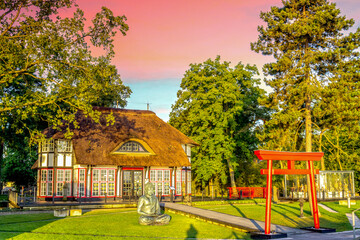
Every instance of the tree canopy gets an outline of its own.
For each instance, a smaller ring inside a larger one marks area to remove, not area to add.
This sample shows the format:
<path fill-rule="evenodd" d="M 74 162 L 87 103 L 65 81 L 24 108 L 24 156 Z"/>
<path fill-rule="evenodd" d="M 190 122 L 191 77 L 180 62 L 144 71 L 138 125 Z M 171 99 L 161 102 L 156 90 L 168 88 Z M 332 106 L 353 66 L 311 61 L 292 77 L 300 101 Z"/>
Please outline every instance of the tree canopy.
<path fill-rule="evenodd" d="M 274 89 L 263 103 L 274 110 L 273 118 L 265 124 L 265 134 L 262 139 L 270 146 L 279 150 L 302 150 L 311 151 L 313 128 L 320 132 L 326 129 L 331 129 L 338 125 L 358 124 L 360 114 L 355 104 L 359 99 L 359 67 L 359 31 L 345 35 L 344 31 L 349 30 L 354 23 L 353 19 L 346 19 L 336 7 L 335 3 L 331 3 L 326 0 L 289 0 L 284 2 L 282 7 L 272 7 L 270 12 L 261 12 L 260 16 L 267 25 L 258 27 L 259 37 L 257 41 L 251 44 L 252 49 L 265 55 L 272 55 L 276 61 L 264 65 L 263 69 L 266 76 L 270 76 L 265 82 Z"/>
<path fill-rule="evenodd" d="M 122 106 L 126 104 L 125 99 L 130 95 L 130 89 L 124 86 L 116 69 L 110 62 L 114 54 L 113 38 L 118 31 L 124 35 L 128 29 L 125 16 L 114 16 L 111 10 L 104 7 L 96 15 L 92 21 L 92 25 L 85 29 L 85 22 L 84 13 L 80 8 L 76 8 L 72 18 L 62 18 L 58 13 L 58 9 L 76 7 L 71 0 L 47 1 L 15 0 L 17 1 L 3 1 L 0 6 L 0 123 L 3 129 L 8 127 L 9 118 L 16 119 L 17 123 L 15 131 L 19 133 L 24 130 L 31 131 L 24 120 L 32 118 L 45 120 L 54 125 L 59 125 L 59 119 L 71 120 L 71 113 L 80 109 L 91 113 L 91 105 L 108 105 L 117 102 Z M 103 56 L 95 57 L 91 51 L 91 46 L 103 48 L 104 52 Z"/>
<path fill-rule="evenodd" d="M 272 118 L 264 124 L 263 134 L 259 134 L 260 141 L 264 143 L 263 148 L 287 151 L 325 151 L 325 157 L 321 163 L 321 169 L 341 170 L 344 165 L 349 169 L 360 169 L 355 164 L 359 157 L 355 142 L 359 135 L 359 127 L 360 113 L 358 105 L 360 93 L 359 72 L 359 64 L 360 30 L 349 32 L 355 21 L 342 15 L 336 4 L 325 0 L 286 0 L 281 7 L 272 7 L 270 11 L 261 13 L 260 16 L 266 24 L 258 27 L 259 36 L 257 41 L 251 44 L 252 50 L 267 55 L 272 55 L 275 61 L 264 65 L 263 70 L 268 78 L 264 81 L 274 90 L 260 102 L 273 110 Z"/>
<path fill-rule="evenodd" d="M 264 92 L 257 85 L 260 80 L 253 78 L 257 71 L 257 67 L 238 63 L 233 69 L 228 62 L 221 62 L 219 56 L 214 60 L 209 59 L 203 63 L 190 65 L 190 69 L 186 71 L 177 94 L 178 99 L 172 107 L 169 123 L 187 135 L 191 137 L 201 145 L 193 152 L 192 161 L 192 168 L 195 175 L 195 179 L 200 185 L 204 185 L 211 180 L 217 181 L 223 184 L 227 183 L 230 175 L 230 180 L 234 186 L 234 172 L 238 172 L 242 169 L 245 174 L 246 165 L 250 165 L 253 161 L 252 151 L 256 144 L 255 137 L 250 130 L 254 125 L 261 110 L 258 106 L 257 100 Z"/>
<path fill-rule="evenodd" d="M 57 126 L 67 123 L 76 125 L 73 113 L 80 110 L 96 119 L 97 114 L 91 106 L 111 106 L 116 105 L 124 107 L 131 92 L 130 88 L 123 84 L 115 66 L 111 64 L 111 59 L 115 55 L 113 41 L 116 34 L 125 35 L 128 30 L 125 16 L 115 16 L 110 9 L 103 7 L 94 17 L 90 23 L 85 19 L 83 11 L 71 0 L 59 0 L 55 1 L 39 0 L 8 0 L 0 2 L 0 139 L 1 149 L 5 148 L 11 152 L 17 148 L 16 144 L 25 147 L 24 143 L 33 142 L 34 138 L 41 130 L 50 125 Z M 72 17 L 61 17 L 59 13 L 60 9 L 70 9 L 74 11 Z M 98 48 L 103 50 L 101 56 L 95 56 L 91 50 Z M 12 141 L 14 135 L 22 136 L 23 141 L 17 142 Z"/>

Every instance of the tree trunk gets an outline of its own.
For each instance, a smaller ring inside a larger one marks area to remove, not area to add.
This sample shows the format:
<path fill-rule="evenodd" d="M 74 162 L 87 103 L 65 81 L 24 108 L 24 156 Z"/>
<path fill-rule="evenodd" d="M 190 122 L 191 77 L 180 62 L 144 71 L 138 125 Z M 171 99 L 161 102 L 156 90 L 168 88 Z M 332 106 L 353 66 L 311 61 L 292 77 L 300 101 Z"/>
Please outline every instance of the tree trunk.
<path fill-rule="evenodd" d="M 310 103 L 311 105 L 311 99 L 309 94 L 308 93 L 306 97 L 305 108 L 305 126 L 306 130 L 305 139 L 305 148 L 306 152 L 312 152 L 312 126 L 311 112 L 311 108 Z M 313 202 L 312 201 L 311 191 L 310 184 L 310 177 L 308 173 L 307 175 L 307 185 L 309 186 L 308 189 L 308 195 L 309 203 Z M 311 204 L 309 204 L 310 206 L 311 213 L 313 216 L 313 209 Z"/>
<path fill-rule="evenodd" d="M 312 152 L 312 127 L 311 112 L 311 108 L 310 103 L 311 105 L 311 100 L 309 95 L 306 96 L 305 109 L 305 118 L 306 136 L 305 140 L 306 144 L 306 152 Z"/>
<path fill-rule="evenodd" d="M 339 165 L 340 170 L 341 172 L 343 170 L 342 165 L 340 159 L 340 148 L 339 139 L 339 135 L 338 131 L 334 131 L 336 132 L 336 139 L 337 143 L 336 148 L 337 146 L 336 155 L 336 159 Z"/>
<path fill-rule="evenodd" d="M 319 137 L 320 137 L 319 140 L 319 152 L 322 152 L 322 136 L 324 132 L 324 130 L 322 130 Z M 321 160 L 321 170 L 324 171 L 325 171 L 324 157 L 322 157 Z"/>
<path fill-rule="evenodd" d="M 238 198 L 239 197 L 236 187 L 234 172 L 234 170 L 229 159 L 227 159 L 228 168 L 229 168 L 230 179 L 232 191 L 233 194 L 232 195 L 236 198 Z"/>

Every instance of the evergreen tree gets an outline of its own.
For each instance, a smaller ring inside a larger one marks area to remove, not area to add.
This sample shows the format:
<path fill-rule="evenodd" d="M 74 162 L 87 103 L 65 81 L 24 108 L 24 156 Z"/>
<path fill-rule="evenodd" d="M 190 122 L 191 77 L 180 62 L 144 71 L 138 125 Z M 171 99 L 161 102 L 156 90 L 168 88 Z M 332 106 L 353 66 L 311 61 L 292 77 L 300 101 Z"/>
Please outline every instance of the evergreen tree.
<path fill-rule="evenodd" d="M 274 90 L 263 103 L 274 110 L 273 118 L 266 122 L 260 139 L 267 142 L 267 148 L 281 150 L 312 151 L 312 136 L 314 132 L 313 127 L 316 126 L 316 134 L 322 136 L 326 131 L 340 125 L 358 124 L 360 114 L 356 106 L 359 98 L 359 56 L 358 52 L 359 46 L 359 31 L 344 36 L 344 31 L 349 29 L 355 22 L 351 19 L 346 19 L 336 7 L 335 3 L 331 3 L 326 0 L 288 0 L 283 2 L 283 7 L 272 7 L 270 12 L 261 12 L 260 16 L 267 25 L 258 27 L 259 37 L 257 41 L 251 44 L 252 50 L 267 55 L 271 55 L 275 58 L 275 62 L 265 64 L 263 69 L 266 76 L 271 76 L 265 81 Z"/>

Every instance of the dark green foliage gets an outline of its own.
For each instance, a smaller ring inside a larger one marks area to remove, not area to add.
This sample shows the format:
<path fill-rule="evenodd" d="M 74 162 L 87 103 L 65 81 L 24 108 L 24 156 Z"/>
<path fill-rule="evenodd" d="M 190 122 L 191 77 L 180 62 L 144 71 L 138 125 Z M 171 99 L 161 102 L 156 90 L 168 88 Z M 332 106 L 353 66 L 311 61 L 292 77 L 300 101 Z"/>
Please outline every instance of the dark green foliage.
<path fill-rule="evenodd" d="M 125 16 L 114 16 L 111 10 L 104 7 L 97 13 L 89 27 L 85 28 L 84 12 L 80 9 L 70 0 L 46 1 L 16 0 L 12 1 L 1 1 L 0 6 L 0 146 L 2 151 L 4 145 L 13 151 L 37 140 L 40 133 L 47 126 L 59 126 L 64 124 L 63 119 L 77 127 L 73 114 L 79 110 L 96 119 L 98 115 L 91 106 L 112 106 L 116 104 L 122 107 L 126 105 L 126 98 L 130 96 L 131 91 L 128 87 L 124 86 L 116 69 L 111 63 L 114 52 L 113 40 L 115 35 L 119 32 L 124 36 L 128 28 Z M 76 7 L 72 17 L 64 18 L 59 16 L 58 9 Z M 103 55 L 94 56 L 90 50 L 96 47 L 103 48 Z M 26 159 L 31 159 L 29 155 L 11 152 L 13 156 L 22 156 Z M 15 135 L 23 138 L 14 144 L 10 143 Z M 3 154 L 0 150 L 0 166 Z"/>
<path fill-rule="evenodd" d="M 6 148 L 6 155 L 3 160 L 2 177 L 4 182 L 14 182 L 16 187 L 24 186 L 26 187 L 30 185 L 34 185 L 36 182 L 36 170 L 31 169 L 31 168 L 37 159 L 37 148 L 35 147 L 30 148 L 28 144 L 24 142 L 25 145 L 21 146 L 15 146 L 12 148 Z"/>

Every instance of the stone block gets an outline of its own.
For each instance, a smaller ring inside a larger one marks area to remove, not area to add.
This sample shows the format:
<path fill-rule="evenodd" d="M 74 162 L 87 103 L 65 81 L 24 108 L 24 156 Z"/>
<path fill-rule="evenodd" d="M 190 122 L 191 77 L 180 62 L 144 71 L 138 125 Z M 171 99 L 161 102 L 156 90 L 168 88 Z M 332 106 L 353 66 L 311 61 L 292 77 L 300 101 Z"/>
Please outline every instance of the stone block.
<path fill-rule="evenodd" d="M 65 217 L 69 216 L 69 210 L 67 209 L 55 209 L 54 212 L 54 216 L 57 217 Z"/>

